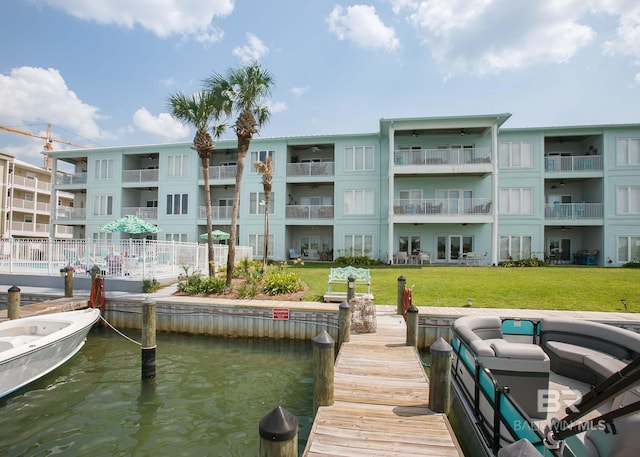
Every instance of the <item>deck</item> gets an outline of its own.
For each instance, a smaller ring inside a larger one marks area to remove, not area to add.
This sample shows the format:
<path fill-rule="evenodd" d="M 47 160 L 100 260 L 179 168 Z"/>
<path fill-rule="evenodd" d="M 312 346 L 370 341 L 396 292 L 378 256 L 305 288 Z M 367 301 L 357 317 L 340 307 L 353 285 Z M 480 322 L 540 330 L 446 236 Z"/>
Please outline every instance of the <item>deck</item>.
<path fill-rule="evenodd" d="M 335 403 L 331 406 L 319 408 L 303 455 L 308 457 L 331 456 L 463 456 L 446 416 L 431 412 L 428 408 L 429 390 L 427 377 L 415 348 L 405 345 L 406 331 L 404 320 L 391 312 L 377 313 L 377 333 L 352 335 L 350 342 L 343 344 L 335 365 L 334 394 Z"/>

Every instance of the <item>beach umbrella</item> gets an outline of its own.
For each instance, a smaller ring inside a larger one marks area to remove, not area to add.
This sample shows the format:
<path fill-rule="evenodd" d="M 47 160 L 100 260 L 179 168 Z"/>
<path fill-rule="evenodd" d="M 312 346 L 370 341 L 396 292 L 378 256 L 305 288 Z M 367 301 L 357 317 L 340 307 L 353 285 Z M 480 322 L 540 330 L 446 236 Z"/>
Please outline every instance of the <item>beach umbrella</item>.
<path fill-rule="evenodd" d="M 212 231 L 212 239 L 216 241 L 228 240 L 230 238 L 230 234 L 226 232 L 217 229 Z M 206 240 L 208 239 L 208 235 L 206 232 L 201 235 L 200 236 L 201 239 Z"/>
<path fill-rule="evenodd" d="M 157 233 L 161 230 L 157 226 L 146 221 L 134 215 L 129 215 L 108 223 L 99 228 L 103 231 L 112 233 L 117 232 L 122 232 L 132 234 Z"/>

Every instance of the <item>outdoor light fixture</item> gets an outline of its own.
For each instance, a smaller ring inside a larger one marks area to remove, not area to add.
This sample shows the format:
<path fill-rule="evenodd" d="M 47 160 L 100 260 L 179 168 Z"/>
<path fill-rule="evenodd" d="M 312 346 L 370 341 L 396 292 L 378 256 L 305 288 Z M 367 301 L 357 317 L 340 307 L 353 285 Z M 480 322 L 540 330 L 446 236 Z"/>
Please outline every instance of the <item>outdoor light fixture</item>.
<path fill-rule="evenodd" d="M 465 136 L 466 133 L 465 133 L 464 129 L 461 129 L 460 132 L 460 136 Z"/>
<path fill-rule="evenodd" d="M 471 299 L 473 298 L 468 298 L 467 301 L 467 305 L 468 307 L 472 307 L 473 300 Z"/>
<path fill-rule="evenodd" d="M 620 300 L 626 311 L 627 309 L 627 299 L 623 299 L 625 298 L 621 299 Z"/>

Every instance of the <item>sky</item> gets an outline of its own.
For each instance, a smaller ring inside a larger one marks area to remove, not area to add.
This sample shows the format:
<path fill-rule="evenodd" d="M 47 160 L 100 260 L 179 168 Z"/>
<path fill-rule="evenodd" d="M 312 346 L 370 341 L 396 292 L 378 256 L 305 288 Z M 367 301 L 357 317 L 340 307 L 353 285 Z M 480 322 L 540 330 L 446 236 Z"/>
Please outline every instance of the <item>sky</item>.
<path fill-rule="evenodd" d="M 318 0 L 3 0 L 0 55 L 0 125 L 42 136 L 50 122 L 54 138 L 75 144 L 53 143 L 56 150 L 84 146 L 105 147 L 192 141 L 194 130 L 171 117 L 166 104 L 170 95 L 181 91 L 188 95 L 203 88 L 203 80 L 215 74 L 226 75 L 230 69 L 257 62 L 273 76 L 275 83 L 267 104 L 272 115 L 258 136 L 267 137 L 377 132 L 380 119 L 512 113 L 505 127 L 640 123 L 640 2 L 633 0 L 383 0 L 358 3 Z M 41 166 L 44 140 L 0 130 L 0 151 Z M 228 129 L 221 139 L 235 139 L 233 129 Z"/>

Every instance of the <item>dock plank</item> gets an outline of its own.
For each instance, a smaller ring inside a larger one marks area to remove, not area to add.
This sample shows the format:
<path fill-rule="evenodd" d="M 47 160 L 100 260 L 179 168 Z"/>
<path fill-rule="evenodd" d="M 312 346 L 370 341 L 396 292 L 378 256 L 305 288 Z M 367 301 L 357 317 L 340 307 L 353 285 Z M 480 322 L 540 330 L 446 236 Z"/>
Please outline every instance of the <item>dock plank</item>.
<path fill-rule="evenodd" d="M 307 457 L 418 456 L 463 456 L 456 438 L 452 431 L 446 415 L 434 413 L 428 408 L 429 389 L 427 377 L 416 349 L 405 345 L 406 331 L 404 320 L 391 312 L 379 312 L 377 316 L 377 332 L 368 334 L 351 335 L 351 341 L 343 344 L 335 364 L 334 381 L 334 405 L 319 408 L 303 455 Z"/>

